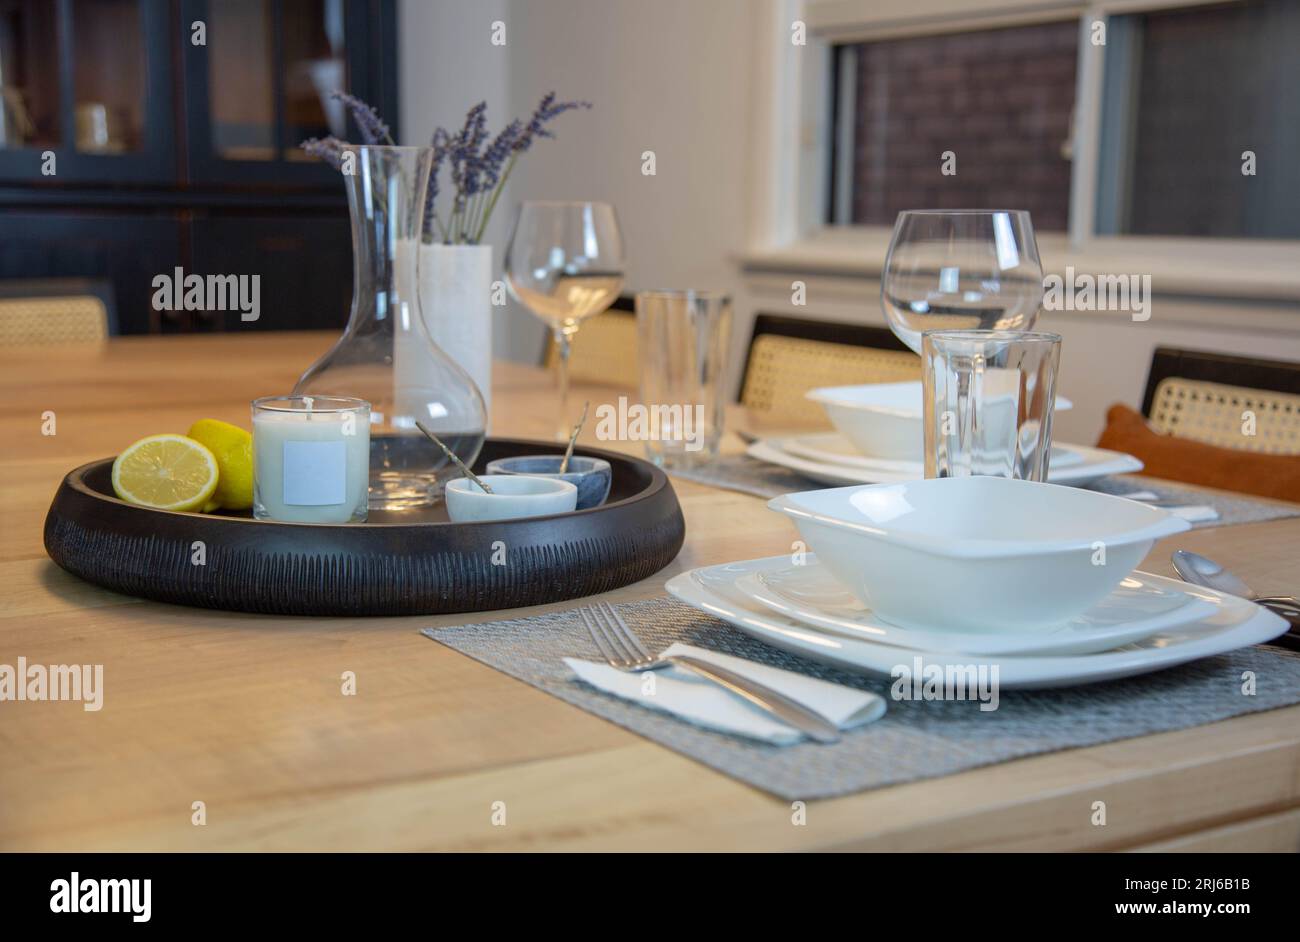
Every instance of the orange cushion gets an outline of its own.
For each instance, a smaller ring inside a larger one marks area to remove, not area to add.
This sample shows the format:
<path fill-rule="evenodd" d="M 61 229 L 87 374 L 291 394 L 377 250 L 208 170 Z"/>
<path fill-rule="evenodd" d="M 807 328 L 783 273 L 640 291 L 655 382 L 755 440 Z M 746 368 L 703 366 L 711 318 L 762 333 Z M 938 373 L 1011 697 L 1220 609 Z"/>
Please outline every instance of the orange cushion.
<path fill-rule="evenodd" d="M 1115 404 L 1107 412 L 1107 424 L 1098 442 L 1098 447 L 1129 453 L 1143 461 L 1145 466 L 1143 473 L 1155 477 L 1300 503 L 1300 456 L 1272 455 L 1220 447 L 1156 432 L 1149 427 L 1141 414 L 1122 404 Z"/>

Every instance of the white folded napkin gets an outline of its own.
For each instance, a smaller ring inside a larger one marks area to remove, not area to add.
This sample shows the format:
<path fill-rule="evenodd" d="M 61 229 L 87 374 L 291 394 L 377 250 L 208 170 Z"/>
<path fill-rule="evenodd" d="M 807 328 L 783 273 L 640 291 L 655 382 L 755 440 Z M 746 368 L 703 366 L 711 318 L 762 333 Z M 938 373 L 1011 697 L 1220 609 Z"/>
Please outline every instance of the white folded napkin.
<path fill-rule="evenodd" d="M 578 678 L 601 690 L 653 709 L 664 711 L 704 727 L 781 745 L 797 742 L 805 735 L 709 680 L 677 667 L 664 668 L 651 672 L 629 673 L 604 664 L 566 657 L 565 662 Z M 766 685 L 822 714 L 842 730 L 879 719 L 886 711 L 885 699 L 877 695 L 677 642 L 663 652 L 663 656 L 690 656 L 731 670 Z"/>
<path fill-rule="evenodd" d="M 1164 508 L 1173 514 L 1191 523 L 1211 521 L 1219 519 L 1219 513 L 1210 505 L 1186 505 L 1184 506 L 1168 507 Z"/>
<path fill-rule="evenodd" d="M 1163 508 L 1172 514 L 1193 523 L 1211 521 L 1219 519 L 1219 514 L 1214 507 L 1207 505 L 1183 505 L 1179 506 L 1167 506 Z M 1152 502 L 1160 500 L 1160 496 L 1154 492 L 1148 490 L 1131 492 L 1117 496 L 1141 502 Z"/>

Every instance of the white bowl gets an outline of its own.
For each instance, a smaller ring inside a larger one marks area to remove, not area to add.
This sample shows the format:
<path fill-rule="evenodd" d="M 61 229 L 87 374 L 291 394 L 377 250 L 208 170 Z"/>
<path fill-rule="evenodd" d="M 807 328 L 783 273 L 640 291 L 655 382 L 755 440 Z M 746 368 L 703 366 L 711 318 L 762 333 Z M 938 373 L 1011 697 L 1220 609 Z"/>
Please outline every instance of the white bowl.
<path fill-rule="evenodd" d="M 815 388 L 806 392 L 806 397 L 822 405 L 834 426 L 864 455 L 893 459 L 923 460 L 924 443 L 923 416 L 923 393 L 920 381 Z M 1057 396 L 1055 407 L 1056 411 L 1066 411 L 1073 406 L 1067 398 Z"/>
<path fill-rule="evenodd" d="M 447 483 L 445 490 L 448 514 L 452 521 L 463 522 L 510 519 L 548 515 L 574 511 L 577 499 L 576 485 L 560 479 L 522 475 L 507 474 L 503 475 L 480 475 L 480 479 L 494 492 L 488 495 L 468 478 L 453 479 Z"/>
<path fill-rule="evenodd" d="M 793 518 L 802 537 L 832 574 L 884 619 L 906 628 L 978 631 L 1035 631 L 1057 627 L 1106 597 L 1149 551 L 1156 540 L 1189 529 L 1190 523 L 1165 511 L 1135 501 L 1071 487 L 1009 479 L 975 476 L 829 489 L 784 495 L 769 502 L 769 507 Z"/>

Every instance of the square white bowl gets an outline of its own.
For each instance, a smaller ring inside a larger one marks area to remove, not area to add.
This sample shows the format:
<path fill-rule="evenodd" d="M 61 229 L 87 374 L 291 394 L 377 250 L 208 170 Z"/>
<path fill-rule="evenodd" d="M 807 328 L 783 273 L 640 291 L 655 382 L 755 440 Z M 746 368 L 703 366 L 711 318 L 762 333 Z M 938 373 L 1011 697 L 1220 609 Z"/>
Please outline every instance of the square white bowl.
<path fill-rule="evenodd" d="M 924 405 L 921 381 L 814 388 L 806 393 L 807 398 L 822 405 L 834 426 L 864 455 L 891 459 L 922 460 L 924 447 L 923 412 Z M 1066 411 L 1073 406 L 1068 399 L 1058 396 L 1054 405 L 1057 411 Z"/>
<path fill-rule="evenodd" d="M 979 631 L 1034 631 L 1054 628 L 1103 599 L 1142 560 L 1156 540 L 1189 529 L 1190 523 L 1165 511 L 1138 502 L 1079 488 L 1009 479 L 975 476 L 829 489 L 790 494 L 773 499 L 767 506 L 792 518 L 803 538 L 833 574 L 881 617 L 905 628 Z"/>

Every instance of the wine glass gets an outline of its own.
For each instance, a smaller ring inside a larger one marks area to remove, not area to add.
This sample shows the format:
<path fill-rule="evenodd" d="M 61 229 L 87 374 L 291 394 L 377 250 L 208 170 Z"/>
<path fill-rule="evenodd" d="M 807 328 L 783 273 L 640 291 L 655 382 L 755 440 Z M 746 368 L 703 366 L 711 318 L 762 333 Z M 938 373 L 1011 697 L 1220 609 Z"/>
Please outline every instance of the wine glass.
<path fill-rule="evenodd" d="M 1043 273 L 1029 212 L 1012 210 L 902 211 L 897 218 L 882 275 L 881 303 L 892 331 L 914 351 L 920 353 L 922 331 L 942 329 L 986 329 L 1027 331 L 1037 319 L 1043 294 Z"/>
<path fill-rule="evenodd" d="M 552 329 L 558 355 L 559 417 L 558 438 L 567 439 L 572 428 L 568 421 L 569 358 L 572 340 L 582 320 L 605 311 L 617 297 L 624 281 L 624 247 L 615 209 L 611 204 L 596 202 L 550 202 L 524 201 L 520 207 L 503 263 L 508 287 L 512 296 Z"/>

